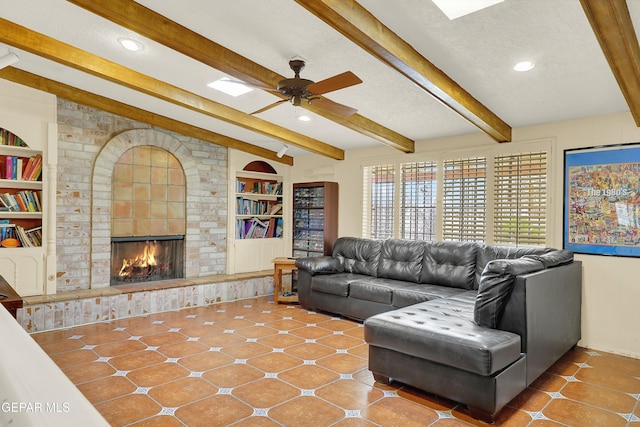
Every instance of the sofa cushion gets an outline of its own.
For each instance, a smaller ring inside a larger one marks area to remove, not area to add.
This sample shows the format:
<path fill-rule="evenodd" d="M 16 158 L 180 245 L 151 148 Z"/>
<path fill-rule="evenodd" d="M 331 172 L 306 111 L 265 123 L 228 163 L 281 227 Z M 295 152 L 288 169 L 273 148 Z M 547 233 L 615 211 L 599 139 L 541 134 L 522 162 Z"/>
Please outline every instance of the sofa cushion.
<path fill-rule="evenodd" d="M 338 274 L 326 275 L 318 275 L 314 277 L 311 283 L 311 291 L 346 297 L 349 295 L 349 286 L 351 282 L 360 279 L 367 278 L 367 276 L 348 273 L 336 273 Z"/>
<path fill-rule="evenodd" d="M 516 276 L 545 269 L 543 263 L 533 258 L 524 257 L 510 260 L 502 259 L 488 262 L 482 274 L 474 309 L 474 320 L 480 326 L 495 328 L 497 325 L 513 286 L 514 281 Z"/>
<path fill-rule="evenodd" d="M 295 265 L 300 269 L 308 271 L 312 276 L 318 274 L 327 274 L 340 273 L 344 271 L 342 264 L 339 259 L 329 256 L 320 256 L 316 257 L 300 258 L 295 261 Z"/>
<path fill-rule="evenodd" d="M 424 247 L 425 243 L 421 241 L 416 241 L 396 239 L 388 239 L 383 241 L 380 260 L 378 267 L 378 277 L 381 277 L 417 283 L 419 280 L 423 262 Z"/>
<path fill-rule="evenodd" d="M 379 260 L 382 246 L 382 242 L 377 240 L 369 239 L 346 237 L 341 237 L 336 240 L 333 249 L 333 257 L 340 260 L 345 272 L 365 275 L 373 277 L 377 276 Z"/>
<path fill-rule="evenodd" d="M 393 280 L 381 279 L 376 279 L 374 278 L 370 280 L 368 279 L 357 280 L 350 283 L 349 297 L 359 299 L 391 305 L 394 287 Z"/>
<path fill-rule="evenodd" d="M 476 256 L 477 244 L 469 242 L 429 242 L 425 244 L 424 260 L 422 270 L 420 277 L 420 283 L 458 288 L 470 290 L 474 288 Z"/>
<path fill-rule="evenodd" d="M 421 302 L 448 297 L 469 291 L 458 288 L 445 287 L 436 285 L 404 283 L 401 282 L 394 286 L 393 292 L 392 305 L 397 308 L 400 308 Z"/>
<path fill-rule="evenodd" d="M 540 255 L 555 251 L 557 249 L 541 247 L 522 247 L 500 246 L 478 245 L 476 264 L 476 281 L 475 288 L 477 289 L 481 280 L 481 276 L 488 262 L 498 259 L 516 259 L 528 255 Z"/>
<path fill-rule="evenodd" d="M 473 322 L 473 298 L 465 299 L 442 298 L 371 316 L 364 321 L 364 333 L 366 342 L 371 346 L 381 347 L 471 372 L 485 376 L 492 375 L 520 358 L 520 337 L 515 333 L 481 327 Z"/>

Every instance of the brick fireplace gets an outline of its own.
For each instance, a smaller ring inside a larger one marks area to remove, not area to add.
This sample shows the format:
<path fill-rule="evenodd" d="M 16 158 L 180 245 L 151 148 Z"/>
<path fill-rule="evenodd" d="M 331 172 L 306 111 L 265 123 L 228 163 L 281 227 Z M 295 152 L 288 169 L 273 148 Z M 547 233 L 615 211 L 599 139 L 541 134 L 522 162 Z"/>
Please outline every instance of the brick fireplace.
<path fill-rule="evenodd" d="M 58 126 L 56 209 L 56 297 L 42 296 L 25 298 L 25 309 L 18 310 L 18 320 L 28 332 L 32 332 L 197 306 L 270 294 L 273 290 L 272 272 L 262 272 L 226 275 L 227 252 L 228 166 L 228 151 L 225 147 L 164 130 L 87 106 L 58 98 L 57 108 Z M 110 286 L 113 197 L 113 177 L 115 166 L 124 153 L 133 148 L 151 146 L 171 153 L 177 160 L 184 175 L 184 236 L 184 278 L 130 285 Z"/>
<path fill-rule="evenodd" d="M 184 174 L 185 194 L 184 218 L 180 221 L 186 226 L 184 233 L 171 232 L 170 234 L 184 234 L 184 279 L 192 279 L 226 274 L 227 261 L 228 151 L 226 147 L 161 129 L 94 108 L 58 98 L 57 108 L 58 126 L 56 218 L 56 289 L 58 293 L 94 289 L 108 290 L 110 286 L 110 257 L 113 179 L 115 165 L 125 152 L 135 147 L 152 146 L 169 152 L 177 159 Z"/>

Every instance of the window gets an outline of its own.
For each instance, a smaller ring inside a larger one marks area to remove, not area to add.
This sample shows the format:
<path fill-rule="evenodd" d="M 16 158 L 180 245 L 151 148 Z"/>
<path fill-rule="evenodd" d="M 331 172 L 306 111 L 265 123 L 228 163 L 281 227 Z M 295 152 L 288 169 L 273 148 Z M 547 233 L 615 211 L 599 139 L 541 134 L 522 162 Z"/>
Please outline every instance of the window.
<path fill-rule="evenodd" d="M 495 177 L 494 182 L 495 191 L 494 202 L 494 243 L 519 246 L 526 245 L 545 245 L 546 229 L 547 158 L 546 151 L 511 155 L 497 156 L 494 162 Z"/>
<path fill-rule="evenodd" d="M 364 183 L 363 236 L 379 239 L 395 237 L 414 240 L 468 241 L 511 246 L 544 246 L 547 241 L 548 226 L 547 221 L 548 202 L 547 193 L 549 187 L 548 158 L 552 146 L 550 140 L 519 144 L 517 153 L 513 146 L 498 145 L 480 150 L 453 153 L 443 152 L 423 161 L 370 166 L 364 168 Z"/>
<path fill-rule="evenodd" d="M 443 197 L 443 210 L 442 214 L 443 240 L 484 242 L 486 238 L 486 171 L 487 161 L 486 157 L 477 157 L 464 159 L 444 160 Z"/>
<path fill-rule="evenodd" d="M 417 162 L 401 164 L 401 189 L 400 212 L 400 237 L 405 239 L 424 240 L 435 240 L 436 234 L 436 204 L 437 182 L 436 176 L 437 166 L 436 162 Z"/>
<path fill-rule="evenodd" d="M 382 165 L 378 166 L 364 167 L 364 182 L 368 184 L 368 189 L 365 185 L 365 213 L 370 216 L 363 221 L 363 235 L 376 239 L 384 239 L 394 237 L 395 181 L 395 167 L 392 165 Z M 368 213 L 366 207 L 368 204 Z"/>

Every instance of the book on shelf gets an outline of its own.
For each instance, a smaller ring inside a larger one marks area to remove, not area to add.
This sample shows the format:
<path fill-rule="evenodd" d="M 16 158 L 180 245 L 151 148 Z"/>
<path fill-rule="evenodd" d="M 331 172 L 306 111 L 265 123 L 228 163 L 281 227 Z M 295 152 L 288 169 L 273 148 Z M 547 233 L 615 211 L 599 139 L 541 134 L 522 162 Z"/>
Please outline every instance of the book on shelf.
<path fill-rule="evenodd" d="M 6 193 L 0 194 L 0 203 L 10 211 L 17 212 L 41 212 L 40 191 L 25 190 L 14 193 Z"/>
<path fill-rule="evenodd" d="M 15 180 L 38 181 L 42 171 L 42 157 L 38 154 L 29 158 L 11 155 L 4 156 L 4 160 L 0 164 L 0 178 L 4 179 Z"/>
<path fill-rule="evenodd" d="M 275 215 L 279 213 L 282 209 L 282 204 L 274 204 L 270 212 L 269 211 L 269 215 Z"/>
<path fill-rule="evenodd" d="M 0 241 L 5 239 L 8 238 L 15 238 L 15 224 L 9 222 L 11 221 L 7 219 L 0 219 Z"/>
<path fill-rule="evenodd" d="M 278 221 L 283 221 L 280 219 L 271 218 L 273 219 L 263 221 L 255 217 L 250 219 L 238 219 L 236 222 L 236 238 L 241 239 L 254 239 L 274 237 L 278 237 Z M 282 225 L 280 225 L 280 229 L 282 229 Z"/>
<path fill-rule="evenodd" d="M 16 225 L 17 237 L 20 242 L 22 247 L 37 247 L 42 246 L 42 234 L 41 227 L 36 227 L 29 229 L 25 230 L 22 226 Z"/>
<path fill-rule="evenodd" d="M 28 162 L 24 166 L 22 174 L 18 175 L 22 177 L 23 180 L 32 181 L 36 181 L 39 179 L 42 172 L 42 156 L 38 154 L 29 158 Z"/>
<path fill-rule="evenodd" d="M 8 130 L 0 128 L 0 145 L 16 146 L 23 147 L 27 147 L 27 144 L 19 137 Z"/>
<path fill-rule="evenodd" d="M 254 181 L 252 186 L 251 183 L 238 179 L 236 179 L 236 193 L 249 193 L 253 194 L 276 195 L 282 195 L 282 190 L 283 186 L 282 182 L 258 181 Z"/>

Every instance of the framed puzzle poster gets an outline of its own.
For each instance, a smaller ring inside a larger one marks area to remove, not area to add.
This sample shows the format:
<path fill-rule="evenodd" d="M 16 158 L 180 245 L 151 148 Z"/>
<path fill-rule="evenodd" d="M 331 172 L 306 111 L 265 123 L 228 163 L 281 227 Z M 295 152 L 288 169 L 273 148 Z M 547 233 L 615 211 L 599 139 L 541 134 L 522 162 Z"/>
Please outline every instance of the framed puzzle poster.
<path fill-rule="evenodd" d="M 564 151 L 564 234 L 563 247 L 576 253 L 640 257 L 640 143 L 627 144 L 568 150 Z"/>

